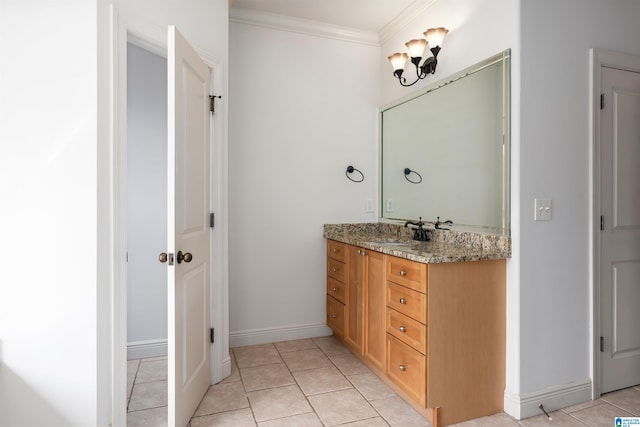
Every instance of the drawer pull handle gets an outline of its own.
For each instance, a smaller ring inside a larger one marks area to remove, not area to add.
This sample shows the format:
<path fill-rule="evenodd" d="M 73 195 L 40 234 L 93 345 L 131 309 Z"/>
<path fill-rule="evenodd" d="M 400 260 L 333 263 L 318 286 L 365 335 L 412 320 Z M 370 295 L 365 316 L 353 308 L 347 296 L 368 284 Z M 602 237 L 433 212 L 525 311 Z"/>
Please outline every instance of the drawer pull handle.
<path fill-rule="evenodd" d="M 399 329 L 400 332 L 405 333 L 406 331 L 406 327 L 404 326 L 400 326 Z"/>
<path fill-rule="evenodd" d="M 333 319 L 337 318 L 337 315 L 336 314 L 332 314 L 331 317 Z"/>
<path fill-rule="evenodd" d="M 402 276 L 406 276 L 406 274 L 407 274 L 405 270 L 400 270 L 400 275 Z"/>
<path fill-rule="evenodd" d="M 333 273 L 337 272 L 337 268 L 333 267 L 335 268 L 332 268 L 332 272 L 335 272 Z"/>
<path fill-rule="evenodd" d="M 333 253 L 337 253 L 337 251 L 338 253 L 337 248 L 333 248 L 332 251 Z"/>
<path fill-rule="evenodd" d="M 407 369 L 405 365 L 401 365 L 400 364 L 399 369 L 401 372 L 405 372 Z"/>
<path fill-rule="evenodd" d="M 404 298 L 400 298 L 399 302 L 401 303 L 399 304 L 406 304 L 407 300 Z"/>
<path fill-rule="evenodd" d="M 338 288 L 336 287 L 334 287 L 332 288 L 333 292 L 337 292 Z"/>

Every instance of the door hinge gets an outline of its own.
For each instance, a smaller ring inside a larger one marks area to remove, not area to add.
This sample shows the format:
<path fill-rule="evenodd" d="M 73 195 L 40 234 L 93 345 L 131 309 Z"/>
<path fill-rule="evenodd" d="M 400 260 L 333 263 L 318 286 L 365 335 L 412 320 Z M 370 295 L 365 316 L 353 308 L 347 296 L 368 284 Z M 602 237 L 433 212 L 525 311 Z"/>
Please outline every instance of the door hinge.
<path fill-rule="evenodd" d="M 210 343 L 214 343 L 215 341 L 215 339 L 214 328 L 210 328 Z"/>
<path fill-rule="evenodd" d="M 221 96 L 211 95 L 210 96 L 210 112 L 213 113 L 215 112 L 215 101 L 214 103 L 215 98 L 219 98 L 219 99 L 223 98 Z"/>
<path fill-rule="evenodd" d="M 602 215 L 600 218 L 600 229 L 601 231 L 604 230 L 604 218 Z"/>
<path fill-rule="evenodd" d="M 210 228 L 214 228 L 215 222 L 215 215 L 214 213 L 210 213 Z"/>
<path fill-rule="evenodd" d="M 604 339 L 602 335 L 600 338 L 600 352 L 604 352 Z"/>
<path fill-rule="evenodd" d="M 604 94 L 601 94 L 600 99 L 600 108 L 601 110 L 604 109 Z"/>

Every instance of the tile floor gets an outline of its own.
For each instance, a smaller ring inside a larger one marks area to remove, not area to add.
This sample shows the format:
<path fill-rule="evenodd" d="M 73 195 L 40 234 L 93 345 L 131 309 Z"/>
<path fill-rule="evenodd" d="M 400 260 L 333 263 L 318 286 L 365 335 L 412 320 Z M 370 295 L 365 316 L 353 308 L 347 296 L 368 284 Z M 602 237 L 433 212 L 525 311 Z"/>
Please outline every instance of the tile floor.
<path fill-rule="evenodd" d="M 210 387 L 191 420 L 189 427 L 232 426 L 286 427 L 290 426 L 309 427 L 337 426 L 366 427 L 389 426 L 393 427 L 430 426 L 430 424 L 401 399 L 338 341 L 333 336 L 255 346 L 232 348 L 232 375 L 225 380 Z M 458 424 L 459 427 L 530 427 L 547 426 L 570 427 L 612 427 L 614 416 L 640 416 L 640 386 L 608 394 L 599 399 L 570 407 L 551 413 L 553 421 L 549 422 L 544 415 L 518 421 L 503 413 Z M 158 427 L 167 425 L 167 391 L 166 357 L 129 361 L 129 380 L 128 427 Z"/>

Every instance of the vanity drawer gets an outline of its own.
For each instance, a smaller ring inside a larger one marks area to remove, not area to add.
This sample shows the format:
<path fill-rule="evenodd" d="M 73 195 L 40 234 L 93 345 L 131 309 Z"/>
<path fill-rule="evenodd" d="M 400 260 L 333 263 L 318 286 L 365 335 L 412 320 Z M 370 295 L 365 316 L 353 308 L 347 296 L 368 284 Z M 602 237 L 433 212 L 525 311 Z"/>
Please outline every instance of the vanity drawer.
<path fill-rule="evenodd" d="M 343 337 L 344 333 L 345 319 L 344 320 L 345 305 L 339 301 L 330 296 L 327 296 L 326 308 L 327 312 L 327 324 L 333 331 L 335 336 Z"/>
<path fill-rule="evenodd" d="M 398 386 L 424 407 L 426 404 L 426 356 L 425 356 L 398 340 L 391 335 L 387 333 L 387 376 Z"/>
<path fill-rule="evenodd" d="M 346 244 L 339 242 L 331 240 L 327 240 L 327 257 L 337 260 L 337 261 L 346 262 Z"/>
<path fill-rule="evenodd" d="M 427 351 L 427 327 L 423 324 L 390 308 L 387 308 L 387 332 L 405 343 L 421 353 L 426 355 Z"/>
<path fill-rule="evenodd" d="M 423 293 L 427 293 L 427 264 L 420 263 L 402 258 L 391 256 L 387 256 L 386 275 L 387 280 L 394 282 Z"/>
<path fill-rule="evenodd" d="M 346 282 L 347 272 L 345 263 L 328 258 L 327 261 L 327 276 L 344 283 Z"/>
<path fill-rule="evenodd" d="M 338 300 L 343 303 L 345 303 L 346 287 L 347 285 L 330 277 L 327 277 L 327 294 Z"/>
<path fill-rule="evenodd" d="M 425 324 L 427 320 L 427 295 L 415 291 L 400 285 L 387 281 L 387 290 L 386 305 L 405 315 Z"/>

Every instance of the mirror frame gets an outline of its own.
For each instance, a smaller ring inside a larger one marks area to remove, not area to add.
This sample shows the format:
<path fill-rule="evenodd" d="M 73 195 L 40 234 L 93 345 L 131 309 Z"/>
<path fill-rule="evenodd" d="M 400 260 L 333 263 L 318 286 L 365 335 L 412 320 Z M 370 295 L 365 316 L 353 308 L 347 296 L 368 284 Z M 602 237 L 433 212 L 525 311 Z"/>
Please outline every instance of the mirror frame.
<path fill-rule="evenodd" d="M 510 206 L 511 156 L 511 79 L 510 48 L 475 64 L 461 71 L 440 80 L 425 88 L 397 100 L 379 109 L 378 137 L 379 141 L 379 189 L 378 193 L 379 199 L 378 214 L 379 222 L 388 223 L 403 223 L 409 220 L 417 220 L 417 218 L 392 218 L 384 216 L 384 183 L 383 132 L 383 112 L 451 84 L 461 79 L 502 61 L 503 85 L 502 120 L 503 129 L 502 134 L 502 174 L 501 205 L 502 218 L 500 227 L 477 224 L 454 224 L 450 229 L 458 231 L 467 231 L 506 236 L 510 236 Z M 429 224 L 431 218 L 424 221 Z"/>

